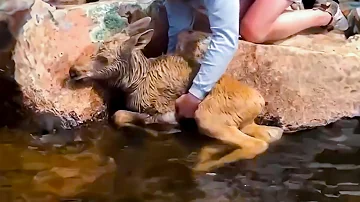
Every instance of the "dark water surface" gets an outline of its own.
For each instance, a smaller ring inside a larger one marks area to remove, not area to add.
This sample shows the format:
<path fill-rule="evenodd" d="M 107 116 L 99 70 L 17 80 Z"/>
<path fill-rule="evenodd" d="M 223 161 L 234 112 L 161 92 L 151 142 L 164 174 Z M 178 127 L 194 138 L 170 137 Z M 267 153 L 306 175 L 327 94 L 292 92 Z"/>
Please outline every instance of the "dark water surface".
<path fill-rule="evenodd" d="M 285 135 L 279 142 L 273 144 L 267 152 L 255 159 L 233 163 L 207 174 L 195 175 L 190 170 L 197 153 L 202 146 L 213 143 L 210 139 L 191 133 L 164 135 L 156 139 L 139 129 L 129 128 L 114 130 L 105 124 L 100 123 L 59 135 L 70 137 L 77 137 L 77 144 L 67 144 L 66 138 L 59 138 L 55 144 L 36 144 L 28 132 L 3 129 L 0 132 L 0 202 L 18 202 L 29 201 L 33 202 L 78 201 L 100 202 L 115 201 L 133 202 L 137 201 L 170 202 L 204 201 L 208 202 L 243 201 L 263 201 L 267 202 L 278 201 L 290 202 L 295 201 L 339 201 L 354 202 L 360 201 L 360 136 L 355 129 L 358 125 L 358 120 L 342 120 L 331 126 L 294 134 Z"/>

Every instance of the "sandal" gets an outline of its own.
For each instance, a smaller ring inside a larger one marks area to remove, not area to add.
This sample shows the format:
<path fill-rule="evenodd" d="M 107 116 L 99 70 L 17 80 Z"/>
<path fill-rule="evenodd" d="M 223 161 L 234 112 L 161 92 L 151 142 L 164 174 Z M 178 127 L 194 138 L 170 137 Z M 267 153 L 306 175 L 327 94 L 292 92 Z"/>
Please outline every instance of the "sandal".
<path fill-rule="evenodd" d="M 352 9 L 347 16 L 348 24 L 349 24 L 349 28 L 345 33 L 346 37 L 349 37 L 356 34 L 360 34 L 360 8 L 356 9 Z"/>
<path fill-rule="evenodd" d="M 313 9 L 316 10 L 320 10 L 328 13 L 331 15 L 331 19 L 330 22 L 326 25 L 321 27 L 331 30 L 334 29 L 344 31 L 348 29 L 349 27 L 348 21 L 342 12 L 340 8 L 339 4 L 334 1 L 321 0 L 317 0 L 314 5 Z"/>

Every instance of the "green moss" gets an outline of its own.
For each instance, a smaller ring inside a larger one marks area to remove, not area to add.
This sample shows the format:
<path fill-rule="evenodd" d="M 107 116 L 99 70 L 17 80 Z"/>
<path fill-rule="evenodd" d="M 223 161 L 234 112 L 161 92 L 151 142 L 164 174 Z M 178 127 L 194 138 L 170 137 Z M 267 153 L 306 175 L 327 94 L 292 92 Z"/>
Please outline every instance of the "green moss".
<path fill-rule="evenodd" d="M 105 4 L 100 4 L 91 9 L 88 10 L 88 15 L 94 22 L 98 26 L 91 31 L 90 35 L 93 41 L 102 41 L 107 38 L 115 34 L 120 32 L 129 25 L 128 24 L 126 16 L 120 16 L 118 12 L 119 10 L 126 9 L 132 10 L 139 9 L 149 13 L 157 12 L 156 11 L 157 6 L 151 5 L 152 6 L 146 5 L 140 5 L 136 3 L 126 2 L 121 3 L 117 2 L 110 4 L 103 3 Z M 159 0 L 157 1 L 163 1 Z"/>
<path fill-rule="evenodd" d="M 118 8 L 118 4 L 110 4 L 112 5 L 106 4 L 108 5 L 104 4 L 103 5 L 99 5 L 92 9 L 88 11 L 88 15 L 97 23 L 96 29 L 95 27 L 90 33 L 92 40 L 98 41 L 102 41 L 110 36 L 123 30 L 127 25 L 127 23 L 126 18 L 119 16 L 117 12 Z"/>
<path fill-rule="evenodd" d="M 98 20 L 101 20 L 104 14 L 108 9 L 108 6 L 97 6 L 94 8 L 89 10 L 88 12 L 88 16 L 90 16 L 93 21 L 98 22 L 100 21 Z"/>
<path fill-rule="evenodd" d="M 92 41 L 102 41 L 107 38 L 111 36 L 111 32 L 110 34 L 109 31 L 105 29 L 101 28 L 100 28 L 96 30 L 93 30 L 90 36 L 91 36 Z"/>
<path fill-rule="evenodd" d="M 127 26 L 126 19 L 123 18 L 116 14 L 114 14 L 110 12 L 108 12 L 105 16 L 103 21 L 106 29 L 110 29 L 108 30 L 113 33 L 118 32 L 125 28 Z"/>
<path fill-rule="evenodd" d="M 117 10 L 119 9 L 118 6 L 114 5 L 110 7 L 108 11 L 106 11 L 106 14 L 109 15 L 118 15 Z"/>

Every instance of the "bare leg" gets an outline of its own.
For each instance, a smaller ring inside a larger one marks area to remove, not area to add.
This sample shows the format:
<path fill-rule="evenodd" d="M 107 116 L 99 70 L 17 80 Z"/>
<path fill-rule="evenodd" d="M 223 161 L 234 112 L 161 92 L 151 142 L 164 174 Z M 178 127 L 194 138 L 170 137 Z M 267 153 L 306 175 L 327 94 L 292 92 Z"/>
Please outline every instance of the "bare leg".
<path fill-rule="evenodd" d="M 271 41 L 283 39 L 306 29 L 313 27 L 318 27 L 327 25 L 331 21 L 331 16 L 329 13 L 319 10 L 300 10 L 284 12 L 286 8 L 290 6 L 291 2 L 288 0 L 278 0 L 274 1 L 264 0 L 256 0 L 247 12 L 242 20 L 240 29 L 242 37 L 246 40 L 256 43 L 262 43 L 267 41 Z"/>
<path fill-rule="evenodd" d="M 277 127 L 268 126 L 260 125 L 253 123 L 242 128 L 241 131 L 244 133 L 254 137 L 258 139 L 260 139 L 268 143 L 271 143 L 278 140 L 282 137 L 283 131 L 281 128 Z"/>

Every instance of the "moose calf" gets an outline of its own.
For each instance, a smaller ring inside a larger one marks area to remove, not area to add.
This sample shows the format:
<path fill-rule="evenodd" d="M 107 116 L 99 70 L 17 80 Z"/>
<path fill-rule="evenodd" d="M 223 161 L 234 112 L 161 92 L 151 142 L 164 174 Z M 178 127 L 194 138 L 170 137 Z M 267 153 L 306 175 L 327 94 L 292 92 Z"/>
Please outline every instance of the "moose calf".
<path fill-rule="evenodd" d="M 75 66 L 69 71 L 77 72 L 73 79 L 78 80 L 85 79 L 106 81 L 108 85 L 119 88 L 127 94 L 127 108 L 132 111 L 119 110 L 112 117 L 117 126 L 126 123 L 131 123 L 141 120 L 145 123 L 163 122 L 170 123 L 176 123 L 175 114 L 175 100 L 188 90 L 192 81 L 199 69 L 199 65 L 176 55 L 165 55 L 150 59 L 146 58 L 141 51 L 151 40 L 154 30 L 148 28 L 151 18 L 146 16 L 130 24 L 127 29 L 128 36 L 124 37 L 124 33 L 119 33 L 107 42 L 100 46 L 98 54 L 94 58 L 93 63 L 85 70 Z M 195 113 L 195 119 L 200 133 L 217 139 L 229 144 L 237 146 L 237 149 L 217 160 L 211 160 L 212 155 L 219 152 L 216 148 L 203 148 L 199 155 L 199 163 L 193 168 L 197 171 L 205 171 L 222 166 L 223 164 L 232 162 L 242 159 L 251 159 L 267 150 L 269 143 L 280 139 L 283 133 L 283 129 L 275 127 L 258 125 L 253 121 L 262 110 L 265 103 L 263 98 L 258 91 L 225 74 L 221 78 L 200 105 Z M 116 49 L 107 48 L 108 46 L 117 47 Z"/>

